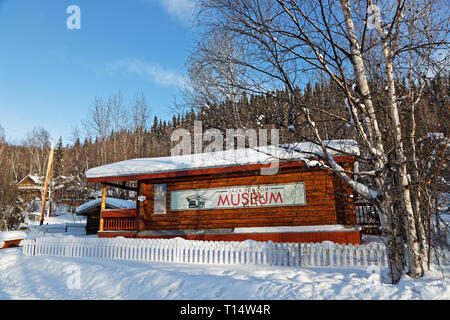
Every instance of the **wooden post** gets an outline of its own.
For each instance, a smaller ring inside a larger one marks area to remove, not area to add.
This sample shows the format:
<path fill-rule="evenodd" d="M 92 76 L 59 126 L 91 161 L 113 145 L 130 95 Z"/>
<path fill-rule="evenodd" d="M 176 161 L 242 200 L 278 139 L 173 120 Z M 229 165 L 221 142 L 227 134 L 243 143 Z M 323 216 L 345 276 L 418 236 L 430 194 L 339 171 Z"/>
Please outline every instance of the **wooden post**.
<path fill-rule="evenodd" d="M 144 228 L 143 221 L 144 223 L 144 202 L 139 200 L 139 196 L 141 195 L 142 186 L 141 181 L 138 181 L 137 187 L 136 198 L 136 220 L 135 229 L 138 231 L 142 231 Z"/>
<path fill-rule="evenodd" d="M 51 217 L 52 215 L 53 200 L 52 196 L 52 192 L 53 172 L 53 162 L 52 160 L 50 171 L 50 175 L 49 184 L 50 188 L 49 188 L 48 192 L 49 208 L 47 212 L 47 217 Z"/>
<path fill-rule="evenodd" d="M 44 220 L 45 208 L 47 196 L 48 187 L 50 176 L 50 172 L 52 167 L 53 157 L 54 138 L 52 138 L 52 140 L 50 152 L 49 157 L 47 170 L 46 179 L 44 190 L 44 194 L 42 203 L 42 207 L 40 221 L 40 225 L 43 225 Z"/>
<path fill-rule="evenodd" d="M 102 199 L 101 203 L 100 218 L 100 222 L 99 231 L 104 231 L 104 226 L 103 211 L 105 210 L 106 206 L 106 185 L 103 185 L 102 188 Z"/>

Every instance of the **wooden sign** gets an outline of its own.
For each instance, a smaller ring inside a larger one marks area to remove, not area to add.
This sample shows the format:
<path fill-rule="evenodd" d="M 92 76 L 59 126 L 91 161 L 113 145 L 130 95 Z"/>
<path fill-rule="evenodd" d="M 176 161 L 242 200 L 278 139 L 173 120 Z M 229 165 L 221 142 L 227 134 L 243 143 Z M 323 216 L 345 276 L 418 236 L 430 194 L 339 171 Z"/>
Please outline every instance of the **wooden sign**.
<path fill-rule="evenodd" d="M 181 190 L 171 191 L 171 211 L 190 210 L 227 209 L 254 207 L 298 206 L 306 204 L 304 183 L 298 183 L 276 184 L 251 186 L 235 186 L 219 188 Z"/>

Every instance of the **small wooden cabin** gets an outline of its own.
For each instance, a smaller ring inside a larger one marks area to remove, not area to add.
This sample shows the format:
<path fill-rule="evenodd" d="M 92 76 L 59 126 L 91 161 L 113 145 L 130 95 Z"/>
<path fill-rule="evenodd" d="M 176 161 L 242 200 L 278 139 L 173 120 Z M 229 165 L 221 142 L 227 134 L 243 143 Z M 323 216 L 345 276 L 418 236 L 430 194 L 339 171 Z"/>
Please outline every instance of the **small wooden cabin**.
<path fill-rule="evenodd" d="M 77 216 L 86 216 L 86 235 L 98 234 L 97 233 L 100 227 L 100 216 L 102 201 L 101 197 L 100 198 L 85 203 L 76 208 L 75 212 Z M 106 197 L 104 202 L 105 208 L 109 210 L 116 213 L 122 211 L 126 211 L 130 209 L 135 212 L 135 203 L 131 201 L 119 199 L 114 198 Z"/>
<path fill-rule="evenodd" d="M 52 202 L 51 210 L 58 210 L 62 212 L 68 211 L 72 212 L 78 206 L 85 202 L 89 197 L 89 190 L 78 186 L 78 180 L 72 176 L 62 176 L 62 175 L 53 178 L 50 183 L 48 192 L 47 199 L 51 198 Z M 23 202 L 28 204 L 37 198 L 41 200 L 44 192 L 44 185 L 45 177 L 33 175 L 28 175 L 16 184 L 19 191 L 19 196 L 23 201 Z"/>
<path fill-rule="evenodd" d="M 44 188 L 42 178 L 34 175 L 28 175 L 16 184 L 19 191 L 19 197 L 23 199 L 26 203 L 37 198 L 41 199 Z"/>
<path fill-rule="evenodd" d="M 101 211 L 99 237 L 121 236 L 143 238 L 159 238 L 182 237 L 189 239 L 212 240 L 247 240 L 289 242 L 321 242 L 327 240 L 339 243 L 360 243 L 360 234 L 358 229 L 352 191 L 333 173 L 322 168 L 317 146 L 304 143 L 281 147 L 274 146 L 243 149 L 235 149 L 219 152 L 156 158 L 127 160 L 91 169 L 86 172 L 87 182 L 103 183 L 104 195 L 108 186 L 136 191 L 136 209 L 118 212 L 107 210 Z M 339 150 L 339 145 L 334 141 L 331 151 L 336 162 L 348 170 L 353 170 L 354 158 Z M 350 142 L 353 148 L 357 145 L 345 139 L 342 149 L 346 149 Z"/>

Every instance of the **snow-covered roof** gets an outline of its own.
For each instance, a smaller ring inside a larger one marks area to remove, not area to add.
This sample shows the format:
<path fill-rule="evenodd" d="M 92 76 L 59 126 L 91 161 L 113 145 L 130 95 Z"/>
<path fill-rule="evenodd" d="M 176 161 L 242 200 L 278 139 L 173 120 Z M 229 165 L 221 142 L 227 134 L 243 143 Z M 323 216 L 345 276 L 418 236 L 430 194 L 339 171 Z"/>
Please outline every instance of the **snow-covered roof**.
<path fill-rule="evenodd" d="M 28 178 L 32 180 L 35 184 L 38 184 L 36 185 L 42 184 L 41 177 L 34 175 L 27 175 L 27 176 L 22 179 L 22 180 L 17 183 L 20 184 Z"/>
<path fill-rule="evenodd" d="M 107 207 L 114 209 L 132 209 L 136 208 L 136 203 L 133 201 L 126 200 L 108 197 L 106 197 L 105 202 Z M 88 211 L 94 207 L 102 205 L 101 204 L 102 199 L 98 197 L 98 199 L 93 200 L 83 204 L 78 207 L 77 207 L 75 212 L 77 215 L 81 215 L 85 212 Z"/>
<path fill-rule="evenodd" d="M 339 140 L 329 140 L 323 141 L 327 148 L 329 153 L 334 156 L 345 154 L 350 155 L 359 155 L 359 148 L 357 142 L 353 140 L 347 139 L 341 139 Z M 309 142 L 303 142 L 299 143 L 284 144 L 280 146 L 289 150 L 294 150 L 303 154 L 307 158 L 315 158 L 323 156 L 323 154 L 321 146 L 315 143 Z"/>
<path fill-rule="evenodd" d="M 270 145 L 251 148 L 232 149 L 224 151 L 186 155 L 152 158 L 143 158 L 127 160 L 106 165 L 90 169 L 86 172 L 86 178 L 93 178 L 116 177 L 157 173 L 176 171 L 185 171 L 189 170 L 231 166 L 257 164 L 265 164 L 277 159 L 284 160 L 289 160 L 306 161 L 322 156 L 322 148 L 316 144 L 308 142 L 301 143 L 294 143 L 277 146 Z M 329 147 L 328 151 L 332 156 L 343 155 L 357 155 L 359 151 L 357 143 L 352 140 L 332 140 L 323 142 Z"/>
<path fill-rule="evenodd" d="M 0 232 L 0 241 L 7 241 L 19 239 L 24 239 L 27 235 L 25 232 L 21 231 L 2 231 L 4 232 Z M 2 247 L 1 245 L 0 248 Z"/>

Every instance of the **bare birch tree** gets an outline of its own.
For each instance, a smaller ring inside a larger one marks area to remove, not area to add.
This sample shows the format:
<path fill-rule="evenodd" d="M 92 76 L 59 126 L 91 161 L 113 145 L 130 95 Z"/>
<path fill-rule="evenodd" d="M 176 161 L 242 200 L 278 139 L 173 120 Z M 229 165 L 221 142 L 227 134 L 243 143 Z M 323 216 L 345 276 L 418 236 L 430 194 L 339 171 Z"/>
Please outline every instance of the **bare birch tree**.
<path fill-rule="evenodd" d="M 243 127 L 239 114 L 236 108 L 244 88 L 250 88 L 249 83 L 244 77 L 246 74 L 243 67 L 231 62 L 237 59 L 242 59 L 243 53 L 238 44 L 235 44 L 232 37 L 228 36 L 226 32 L 212 32 L 208 36 L 200 45 L 196 52 L 191 55 L 187 63 L 188 67 L 189 80 L 187 84 L 189 88 L 185 92 L 190 105 L 209 108 L 214 105 L 217 105 L 226 100 L 233 106 L 233 113 L 228 116 L 232 116 L 235 123 Z"/>
<path fill-rule="evenodd" d="M 111 132 L 112 111 L 111 109 L 112 105 L 106 100 L 100 97 L 95 97 L 92 107 L 90 108 L 88 117 L 86 121 L 82 122 L 85 131 L 87 136 L 94 137 L 96 138 L 100 145 L 98 157 L 101 161 L 96 165 L 102 165 L 108 163 L 108 151 L 107 140 Z"/>
<path fill-rule="evenodd" d="M 141 94 L 140 96 L 136 95 L 132 104 L 130 108 L 132 130 L 134 134 L 134 155 L 136 158 L 140 158 L 144 157 L 145 149 L 145 135 L 148 128 L 148 123 L 151 112 L 150 108 L 147 103 L 145 97 Z"/>
<path fill-rule="evenodd" d="M 197 46 L 202 53 L 196 55 L 207 59 L 196 59 L 194 71 L 209 67 L 231 66 L 240 72 L 239 78 L 248 80 L 230 83 L 219 73 L 207 72 L 209 87 L 193 86 L 207 94 L 215 87 L 224 88 L 226 83 L 240 90 L 249 92 L 277 90 L 285 90 L 289 93 L 283 102 L 301 107 L 302 116 L 309 125 L 315 141 L 322 149 L 321 155 L 326 161 L 325 168 L 334 172 L 357 193 L 378 207 L 380 211 L 383 231 L 388 240 L 389 264 L 392 283 L 397 283 L 406 269 L 411 278 L 423 276 L 424 250 L 426 246 L 418 201 L 411 190 L 420 173 L 417 169 L 414 130 L 408 135 L 402 122 L 406 120 L 415 129 L 415 114 L 421 100 L 423 86 L 448 60 L 448 8 L 442 2 L 430 0 L 408 1 L 388 1 L 382 5 L 370 1 L 330 0 L 308 1 L 282 0 L 275 1 L 255 0 L 206 0 L 199 3 L 198 20 L 204 35 Z M 359 159 L 368 169 L 357 173 L 344 170 L 333 160 L 316 120 L 316 115 L 321 112 L 344 122 L 353 129 L 361 151 Z M 308 73 L 318 70 L 335 83 L 345 98 L 338 111 L 316 110 L 297 99 L 296 88 L 306 81 Z M 215 50 L 209 45 L 211 35 L 227 35 L 213 40 L 233 43 L 233 55 Z M 408 98 L 397 96 L 398 82 L 406 77 L 409 85 L 419 89 Z M 372 185 L 359 183 L 361 177 L 368 178 Z M 203 73 L 192 72 L 191 78 Z M 409 111 L 402 115 L 400 107 Z"/>
<path fill-rule="evenodd" d="M 129 112 L 123 102 L 123 98 L 120 92 L 118 94 L 108 97 L 107 102 L 109 106 L 111 119 L 111 136 L 112 140 L 111 161 L 114 162 L 121 160 L 123 160 L 123 150 L 126 145 L 123 138 L 123 131 L 129 126 L 128 122 Z"/>
<path fill-rule="evenodd" d="M 18 193 L 17 187 L 13 179 L 13 172 L 10 163 L 8 154 L 10 150 L 9 146 L 4 142 L 0 141 L 0 173 L 1 171 L 0 180 L 0 231 L 13 229 L 18 226 L 21 221 L 22 223 L 24 217 L 20 208 L 16 205 L 17 201 Z"/>
<path fill-rule="evenodd" d="M 29 165 L 28 172 L 30 174 L 35 174 L 43 176 L 46 170 L 46 161 L 48 158 L 48 151 L 50 147 L 50 133 L 45 129 L 41 127 L 34 127 L 27 135 L 24 145 L 28 146 L 29 158 L 30 160 L 28 164 Z"/>

